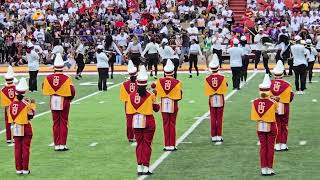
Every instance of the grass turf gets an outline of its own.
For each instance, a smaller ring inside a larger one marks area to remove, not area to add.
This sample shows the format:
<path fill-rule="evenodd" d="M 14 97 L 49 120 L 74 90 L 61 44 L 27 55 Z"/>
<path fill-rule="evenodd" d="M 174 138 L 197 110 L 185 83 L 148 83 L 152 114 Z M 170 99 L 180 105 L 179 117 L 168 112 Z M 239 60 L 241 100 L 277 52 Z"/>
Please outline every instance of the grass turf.
<path fill-rule="evenodd" d="M 32 145 L 30 166 L 32 174 L 24 178 L 28 179 L 136 179 L 136 169 L 135 148 L 126 141 L 124 107 L 122 103 L 118 101 L 119 88 L 113 88 L 107 92 L 101 93 L 73 105 L 71 109 L 68 144 L 70 151 L 62 153 L 53 151 L 52 147 L 47 146 L 52 143 L 51 114 L 44 115 L 34 120 L 33 124 L 34 134 Z M 249 121 L 249 112 L 250 100 L 257 96 L 257 85 L 262 79 L 262 75 L 257 75 L 248 85 L 228 100 L 225 115 L 224 134 L 225 144 L 219 147 L 212 145 L 209 138 L 209 125 L 207 120 L 202 124 L 184 141 L 189 141 L 193 144 L 180 144 L 179 151 L 170 155 L 168 159 L 163 162 L 150 179 L 255 179 L 259 178 L 258 146 L 254 145 L 257 141 L 254 122 Z M 275 168 L 278 173 L 277 178 L 284 178 L 304 177 L 309 174 L 311 179 L 317 175 L 316 167 L 319 147 L 315 136 L 316 130 L 316 122 L 311 120 L 316 116 L 316 106 L 310 102 L 320 85 L 315 83 L 307 89 L 311 95 L 296 97 L 292 110 L 289 135 L 289 145 L 290 151 L 286 153 L 276 154 L 276 164 Z M 177 126 L 177 136 L 179 137 L 196 121 L 195 117 L 202 116 L 208 109 L 208 101 L 203 92 L 203 81 L 204 75 L 190 79 L 185 75 L 178 75 L 183 82 L 183 99 L 180 104 Z M 0 148 L 2 170 L 0 172 L 1 179 L 18 179 L 14 172 L 13 147 L 7 147 L 3 142 Z M 157 128 L 153 146 L 152 163 L 162 154 L 163 142 L 163 134 L 161 118 L 157 112 Z M 77 87 L 78 94 L 77 99 L 97 90 L 97 86 L 79 86 L 78 81 L 74 81 Z M 81 83 L 87 81 L 96 82 L 97 76 L 85 76 Z M 39 107 L 39 113 L 48 110 L 48 103 Z M 38 102 L 43 101 L 47 103 L 48 99 L 41 100 L 41 95 L 33 94 Z M 307 140 L 307 146 L 300 146 L 296 144 L 301 140 Z M 115 83 L 125 78 L 120 75 L 115 78 Z M 94 147 L 88 146 L 94 142 L 99 143 Z"/>

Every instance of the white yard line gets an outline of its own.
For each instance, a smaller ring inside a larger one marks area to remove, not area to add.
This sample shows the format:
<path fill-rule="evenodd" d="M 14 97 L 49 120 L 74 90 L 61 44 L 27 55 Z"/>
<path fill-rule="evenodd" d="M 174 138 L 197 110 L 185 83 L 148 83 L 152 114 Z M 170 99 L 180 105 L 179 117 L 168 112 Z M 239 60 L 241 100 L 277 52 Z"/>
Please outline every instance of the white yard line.
<path fill-rule="evenodd" d="M 94 142 L 89 145 L 90 147 L 94 147 L 99 143 L 96 142 Z"/>
<path fill-rule="evenodd" d="M 99 91 L 92 93 L 86 96 L 80 98 L 72 102 L 71 104 L 77 103 L 81 101 L 89 98 L 98 94 L 102 93 L 102 91 Z M 51 112 L 49 109 L 48 111 L 46 111 L 36 115 L 33 120 L 34 120 L 39 117 L 43 116 Z M 117 84 L 116 84 L 109 87 L 108 86 L 108 90 L 111 89 L 112 89 L 122 84 L 122 82 Z M 2 133 L 6 132 L 5 128 L 4 130 L 2 130 L 1 129 L 0 134 L 4 134 Z"/>
<path fill-rule="evenodd" d="M 178 146 L 181 143 L 198 127 L 201 122 L 207 118 L 210 114 L 210 112 L 209 111 L 204 114 L 193 124 L 192 125 L 177 141 L 176 145 Z M 171 151 L 166 151 L 151 165 L 150 170 L 153 171 L 172 153 Z M 248 84 L 249 81 L 253 79 L 258 72 L 256 71 L 247 79 L 247 83 L 246 84 L 242 84 L 240 87 L 241 89 L 244 85 Z M 225 100 L 227 100 L 235 94 L 239 90 L 232 90 L 225 98 Z M 143 180 L 149 176 L 141 176 L 136 180 Z"/>

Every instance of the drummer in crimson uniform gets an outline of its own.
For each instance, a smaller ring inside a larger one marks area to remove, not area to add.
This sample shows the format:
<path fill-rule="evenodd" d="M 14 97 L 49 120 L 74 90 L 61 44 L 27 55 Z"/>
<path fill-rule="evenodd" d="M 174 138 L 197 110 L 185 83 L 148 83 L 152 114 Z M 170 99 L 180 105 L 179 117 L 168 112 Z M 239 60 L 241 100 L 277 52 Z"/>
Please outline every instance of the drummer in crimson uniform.
<path fill-rule="evenodd" d="M 219 67 L 219 62 L 218 55 L 214 54 L 211 61 L 210 60 L 209 66 L 211 73 L 210 75 L 206 77 L 205 82 L 205 95 L 210 97 L 209 98 L 210 117 L 211 123 L 211 140 L 217 145 L 221 145 L 223 141 L 222 135 L 223 129 L 222 131 L 223 123 L 223 115 L 225 102 L 224 97 L 228 90 L 228 87 L 227 80 L 223 75 L 218 73 Z"/>
<path fill-rule="evenodd" d="M 120 88 L 120 100 L 125 103 L 125 111 L 126 109 L 127 103 L 129 94 L 135 91 L 136 91 L 137 87 L 136 79 L 137 75 L 137 68 L 136 68 L 131 60 L 129 60 L 128 63 L 128 72 L 130 76 L 130 79 L 124 82 L 123 83 Z M 126 113 L 126 115 L 127 137 L 129 142 L 135 142 L 134 134 L 132 126 L 132 115 Z"/>
<path fill-rule="evenodd" d="M 270 78 L 267 73 L 264 78 L 263 83 L 259 85 L 260 93 L 260 98 L 255 99 L 252 103 L 251 112 L 251 120 L 256 121 L 257 125 L 257 134 L 259 139 L 260 145 L 260 155 L 261 175 L 266 176 L 276 175 L 273 169 L 274 155 L 274 146 L 277 134 L 276 112 L 277 108 L 277 102 L 270 97 L 270 89 L 271 83 Z"/>
<path fill-rule="evenodd" d="M 137 171 L 138 175 L 151 175 L 152 173 L 149 168 L 152 149 L 152 142 L 156 127 L 155 119 L 153 115 L 153 111 L 158 112 L 161 107 L 156 103 L 156 99 L 155 92 L 150 92 L 146 90 L 147 85 L 148 75 L 145 66 L 140 66 L 140 70 L 137 77 L 137 86 L 138 84 L 137 90 L 131 93 L 128 97 L 126 111 L 127 114 L 132 115 L 132 125 L 134 129 L 134 134 L 137 142 L 136 151 L 137 165 L 138 163 Z"/>
<path fill-rule="evenodd" d="M 157 80 L 155 85 L 156 87 L 157 97 L 161 99 L 161 109 L 163 121 L 164 137 L 164 145 L 165 143 L 164 151 L 173 151 L 177 150 L 176 145 L 176 123 L 178 111 L 179 110 L 178 103 L 182 98 L 182 83 L 178 80 L 174 78 L 174 70 L 175 66 L 170 59 L 168 59 L 164 68 L 165 77 L 161 78 Z"/>
<path fill-rule="evenodd" d="M 275 79 L 271 81 L 271 88 L 270 88 L 272 96 L 274 96 L 279 97 L 278 110 L 277 108 L 276 119 L 278 129 L 278 133 L 276 141 L 275 150 L 278 151 L 287 151 L 288 149 L 287 143 L 288 135 L 288 127 L 290 108 L 290 104 L 293 100 L 294 94 L 292 91 L 292 87 L 290 83 L 283 79 L 283 75 L 285 71 L 284 72 L 285 69 L 282 61 L 278 61 L 273 71 Z"/>
<path fill-rule="evenodd" d="M 16 99 L 12 101 L 8 108 L 8 122 L 12 124 L 12 132 L 15 143 L 14 147 L 15 151 L 15 156 L 16 174 L 21 174 L 25 175 L 30 174 L 29 164 L 30 152 L 31 140 L 33 135 L 31 123 L 31 120 L 35 114 L 35 110 L 36 106 L 34 100 L 30 100 L 27 98 L 25 98 L 25 94 L 28 90 L 27 80 L 23 77 L 19 82 L 19 83 L 16 87 Z"/>
<path fill-rule="evenodd" d="M 6 82 L 5 86 L 1 89 L 0 95 L 1 101 L 1 106 L 4 107 L 4 114 L 6 133 L 6 142 L 8 143 L 12 143 L 11 126 L 11 125 L 8 121 L 7 111 L 8 107 L 15 98 L 16 96 L 16 88 L 14 82 L 14 74 L 12 66 L 9 66 L 7 72 L 4 76 Z"/>
<path fill-rule="evenodd" d="M 44 79 L 43 86 L 43 95 L 50 96 L 50 108 L 52 113 L 53 123 L 53 127 L 54 149 L 56 151 L 67 151 L 68 149 L 66 145 L 67 144 L 68 126 L 68 119 L 70 107 L 71 102 L 75 95 L 75 89 L 71 79 L 69 76 L 63 74 L 64 63 L 61 54 L 57 53 L 54 63 L 54 74 L 49 75 Z"/>

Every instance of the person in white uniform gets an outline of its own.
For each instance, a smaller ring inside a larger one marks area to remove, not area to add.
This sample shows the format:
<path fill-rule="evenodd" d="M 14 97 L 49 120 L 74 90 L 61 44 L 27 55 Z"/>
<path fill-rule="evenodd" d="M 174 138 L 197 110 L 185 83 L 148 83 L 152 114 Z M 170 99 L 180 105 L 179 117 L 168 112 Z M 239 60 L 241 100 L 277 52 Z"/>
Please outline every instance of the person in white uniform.
<path fill-rule="evenodd" d="M 243 48 L 239 47 L 239 40 L 237 39 L 233 39 L 234 47 L 229 48 L 227 51 L 230 55 L 230 65 L 232 72 L 233 89 L 240 90 L 240 81 L 242 69 L 242 58 L 245 54 Z"/>
<path fill-rule="evenodd" d="M 109 66 L 109 62 L 108 64 L 109 59 L 105 53 L 103 52 L 104 48 L 103 45 L 98 45 L 97 48 L 96 56 L 97 64 L 97 68 L 99 77 L 98 82 L 98 90 L 101 91 L 107 91 L 107 81 Z"/>
<path fill-rule="evenodd" d="M 303 44 L 305 43 L 300 36 L 295 36 L 296 45 L 291 46 L 291 52 L 293 56 L 293 68 L 295 75 L 295 85 L 297 93 L 298 94 L 304 94 L 304 90 L 306 89 L 306 85 L 307 67 L 308 66 L 307 55 L 308 51 Z"/>
<path fill-rule="evenodd" d="M 311 39 L 307 39 L 306 42 L 307 43 L 306 48 L 308 50 L 307 54 L 308 66 L 308 75 L 309 83 L 312 83 L 313 71 L 314 64 L 318 53 L 314 46 L 313 47 L 312 41 Z"/>
<path fill-rule="evenodd" d="M 31 92 L 36 91 L 37 91 L 37 76 L 39 69 L 39 64 L 40 58 L 38 54 L 34 49 L 34 45 L 30 42 L 28 42 L 27 46 L 27 50 L 26 59 L 28 63 L 29 75 L 29 89 Z"/>
<path fill-rule="evenodd" d="M 191 44 L 189 52 L 189 78 L 192 78 L 192 67 L 194 66 L 195 69 L 197 73 L 197 76 L 199 76 L 199 72 L 197 64 L 198 64 L 198 55 L 200 55 L 200 58 L 204 58 L 203 57 L 200 46 L 199 45 L 195 39 L 192 39 L 191 42 Z"/>
<path fill-rule="evenodd" d="M 153 78 L 157 79 L 158 66 L 159 60 L 159 44 L 157 44 L 154 37 L 153 36 L 150 40 L 150 41 L 146 46 L 146 47 L 142 53 L 141 56 L 142 58 L 147 52 L 148 56 L 148 69 L 150 72 L 150 76 L 153 76 L 153 72 L 152 67 L 153 65 L 155 69 L 155 77 Z"/>
<path fill-rule="evenodd" d="M 249 63 L 249 54 L 251 53 L 251 49 L 249 45 L 247 43 L 247 38 L 245 36 L 241 36 L 240 41 L 241 39 L 240 46 L 243 50 L 244 51 L 244 55 L 242 61 L 242 70 L 241 81 L 246 82 L 247 78 L 247 71 Z"/>

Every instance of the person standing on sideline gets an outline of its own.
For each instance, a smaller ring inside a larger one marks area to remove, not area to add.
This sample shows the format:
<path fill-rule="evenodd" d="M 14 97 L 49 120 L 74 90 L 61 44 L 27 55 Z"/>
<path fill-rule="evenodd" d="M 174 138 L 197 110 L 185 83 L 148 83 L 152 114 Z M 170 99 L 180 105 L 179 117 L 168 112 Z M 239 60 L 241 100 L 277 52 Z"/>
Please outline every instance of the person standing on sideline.
<path fill-rule="evenodd" d="M 21 174 L 25 175 L 30 174 L 29 163 L 31 142 L 33 134 L 31 124 L 31 120 L 35 114 L 36 107 L 35 102 L 36 101 L 25 98 L 25 94 L 28 90 L 28 86 L 25 78 L 21 78 L 18 85 L 16 87 L 16 99 L 12 101 L 8 108 L 8 122 L 13 125 L 12 132 L 15 144 L 14 146 L 15 152 L 15 156 L 16 174 L 21 175 Z"/>
<path fill-rule="evenodd" d="M 165 143 L 164 151 L 173 151 L 177 150 L 176 145 L 176 124 L 178 109 L 179 111 L 178 103 L 182 98 L 182 85 L 180 81 L 174 78 L 174 70 L 175 66 L 170 59 L 168 59 L 164 68 L 164 72 L 165 76 L 156 81 L 155 86 L 157 93 L 157 97 L 161 99 L 161 109 L 163 122 L 164 136 L 164 145 Z"/>
<path fill-rule="evenodd" d="M 130 79 L 122 83 L 121 87 L 120 88 L 120 100 L 125 103 L 125 112 L 126 112 L 128 99 L 129 95 L 137 90 L 137 85 L 136 81 L 137 73 L 137 68 L 136 68 L 131 60 L 129 60 L 128 63 L 128 72 L 130 76 Z M 126 116 L 127 138 L 130 143 L 133 142 L 135 142 L 134 134 L 132 124 L 132 120 L 133 116 L 132 114 L 128 114 L 126 113 Z"/>
<path fill-rule="evenodd" d="M 249 62 L 249 54 L 251 53 L 251 49 L 249 45 L 247 44 L 247 40 L 245 36 L 241 36 L 240 41 L 241 39 L 240 46 L 243 50 L 244 51 L 244 55 L 242 59 L 242 70 L 241 81 L 246 82 L 247 78 L 247 73 Z"/>
<path fill-rule="evenodd" d="M 76 75 L 75 79 L 80 80 L 81 77 L 82 79 L 82 75 L 81 74 L 85 67 L 84 57 L 85 53 L 85 50 L 84 41 L 85 40 L 81 39 L 79 44 L 76 50 L 76 59 L 75 59 L 77 64 L 77 68 Z"/>
<path fill-rule="evenodd" d="M 255 48 L 256 52 L 255 50 L 255 61 L 254 59 L 255 65 L 255 69 L 259 68 L 258 67 L 258 63 L 259 64 L 262 53 L 262 43 L 261 39 L 262 41 L 263 32 L 263 28 L 259 28 L 258 32 L 259 32 L 256 36 L 255 34 L 254 41 L 256 47 Z"/>
<path fill-rule="evenodd" d="M 205 82 L 205 95 L 210 97 L 209 98 L 210 119 L 211 121 L 211 140 L 217 145 L 221 145 L 223 141 L 222 135 L 223 129 L 222 131 L 223 125 L 223 117 L 224 107 L 225 103 L 224 98 L 228 90 L 228 88 L 227 79 L 222 75 L 218 73 L 219 67 L 219 62 L 218 55 L 214 54 L 210 63 L 209 62 L 209 66 L 211 73 L 210 75 L 206 77 Z"/>
<path fill-rule="evenodd" d="M 290 103 L 292 102 L 294 95 L 291 84 L 283 79 L 282 80 L 285 70 L 284 66 L 282 62 L 283 61 L 278 61 L 273 71 L 275 79 L 271 81 L 271 88 L 270 86 L 271 95 L 279 98 L 278 107 L 276 111 L 276 119 L 278 130 L 275 148 L 276 151 L 284 151 L 288 150 L 287 142 L 288 134 L 288 125 L 290 110 Z"/>
<path fill-rule="evenodd" d="M 97 48 L 96 58 L 97 62 L 97 66 L 99 78 L 98 83 L 98 90 L 101 91 L 107 91 L 107 82 L 109 67 L 109 62 L 108 64 L 109 59 L 105 53 L 103 52 L 104 48 L 103 45 L 98 45 Z"/>
<path fill-rule="evenodd" d="M 75 89 L 71 79 L 69 76 L 63 74 L 64 63 L 61 54 L 57 54 L 54 63 L 54 73 L 50 75 L 46 76 L 43 82 L 43 96 L 50 96 L 50 108 L 52 113 L 53 125 L 54 151 L 65 151 L 69 150 L 66 145 L 67 144 L 68 126 L 68 119 L 70 107 L 70 104 L 75 95 Z"/>
<path fill-rule="evenodd" d="M 147 52 L 148 56 L 148 69 L 150 72 L 150 76 L 153 76 L 153 72 L 152 67 L 153 65 L 155 69 L 155 74 L 154 78 L 157 79 L 158 66 L 159 60 L 159 46 L 156 42 L 154 37 L 153 36 L 150 40 L 150 41 L 146 46 L 146 47 L 140 56 L 144 58 L 144 56 Z"/>
<path fill-rule="evenodd" d="M 194 66 L 195 69 L 197 73 L 197 76 L 199 76 L 198 63 L 198 56 L 200 55 L 201 60 L 203 57 L 200 46 L 199 45 L 195 39 L 193 39 L 192 41 L 191 39 L 191 44 L 189 52 L 189 78 L 192 78 L 192 67 Z"/>
<path fill-rule="evenodd" d="M 238 39 L 234 39 L 233 41 L 234 47 L 229 48 L 227 51 L 230 55 L 230 65 L 232 72 L 233 90 L 238 89 L 236 90 L 240 90 L 240 81 L 242 69 L 242 58 L 245 54 L 244 50 L 240 47 L 239 46 L 239 41 Z"/>
<path fill-rule="evenodd" d="M 276 114 L 277 106 L 277 102 L 270 98 L 270 87 L 271 83 L 269 75 L 266 73 L 263 82 L 259 85 L 260 93 L 260 98 L 255 99 L 252 103 L 251 108 L 251 120 L 256 121 L 257 123 L 257 134 L 259 139 L 260 145 L 260 156 L 261 176 L 267 176 L 276 175 L 273 169 L 274 155 L 274 145 L 276 140 L 277 134 Z"/>
<path fill-rule="evenodd" d="M 213 54 L 217 54 L 218 58 L 220 62 L 219 61 L 220 65 L 220 68 L 222 68 L 222 48 L 221 44 L 223 41 L 222 37 L 221 36 L 217 31 L 214 36 L 212 38 L 212 47 L 213 51 L 212 49 Z"/>
<path fill-rule="evenodd" d="M 114 65 L 114 64 L 116 61 L 116 54 L 120 55 L 121 57 L 122 55 L 122 53 L 121 52 L 115 43 L 114 44 L 113 37 L 111 35 L 107 35 L 105 39 L 105 48 L 109 55 L 109 60 L 108 62 L 111 69 L 111 79 L 113 79 Z"/>
<path fill-rule="evenodd" d="M 308 51 L 305 47 L 304 44 L 304 40 L 302 40 L 300 36 L 295 36 L 296 45 L 291 46 L 291 50 L 293 58 L 293 67 L 295 75 L 295 82 L 296 90 L 298 95 L 302 95 L 306 93 L 304 91 L 306 88 L 306 84 L 307 68 L 308 64 L 306 54 L 307 56 Z"/>
<path fill-rule="evenodd" d="M 35 91 L 36 93 L 37 89 L 37 76 L 39 69 L 39 64 L 40 58 L 38 54 L 33 48 L 34 48 L 34 45 L 30 42 L 28 42 L 27 46 L 27 50 L 26 59 L 28 63 L 29 73 L 29 89 L 31 92 Z"/>
<path fill-rule="evenodd" d="M 175 68 L 174 69 L 174 78 L 177 79 L 177 72 L 179 65 L 179 58 L 175 51 L 174 52 L 173 48 L 168 45 L 168 41 L 166 38 L 162 39 L 161 46 L 159 49 L 159 53 L 162 60 L 163 66 L 164 68 L 166 64 L 166 61 L 170 58 L 173 63 Z"/>
<path fill-rule="evenodd" d="M 9 66 L 7 70 L 7 72 L 4 76 L 6 83 L 5 85 L 1 90 L 0 96 L 1 100 L 1 106 L 4 107 L 4 114 L 6 133 L 6 141 L 8 144 L 12 143 L 11 129 L 11 125 L 12 124 L 8 123 L 8 108 L 11 103 L 15 100 L 16 96 L 16 87 L 14 83 L 14 74 L 12 66 Z"/>
<path fill-rule="evenodd" d="M 141 58 L 142 48 L 141 43 L 139 41 L 137 36 L 133 36 L 132 41 L 133 42 L 130 42 L 127 48 L 124 52 L 125 56 L 127 53 L 129 57 L 129 59 L 131 59 L 134 65 L 138 68 L 141 63 L 141 59 L 140 56 Z"/>
<path fill-rule="evenodd" d="M 159 104 L 156 103 L 156 94 L 155 96 L 156 91 L 152 92 L 146 91 L 148 76 L 145 66 L 140 66 L 139 71 L 137 78 L 137 90 L 133 92 L 128 96 L 127 103 L 126 114 L 132 115 L 133 121 L 132 125 L 134 129 L 134 134 L 137 142 L 136 151 L 137 165 L 138 163 L 137 171 L 138 175 L 151 175 L 152 173 L 149 168 L 152 149 L 152 142 L 156 127 L 155 119 L 153 115 L 153 111 L 158 112 L 160 108 Z"/>
<path fill-rule="evenodd" d="M 306 48 L 308 51 L 307 55 L 308 65 L 308 73 L 309 83 L 312 83 L 313 71 L 314 64 L 317 56 L 318 54 L 317 50 L 313 47 L 311 39 L 307 39 L 306 42 L 307 43 Z"/>

